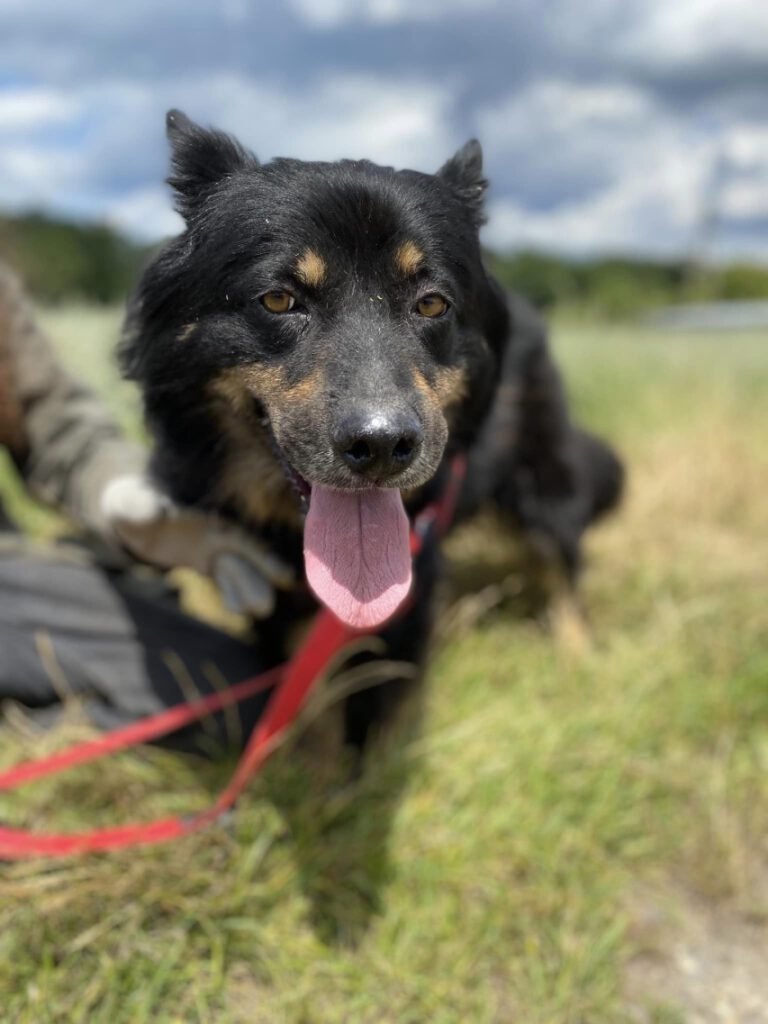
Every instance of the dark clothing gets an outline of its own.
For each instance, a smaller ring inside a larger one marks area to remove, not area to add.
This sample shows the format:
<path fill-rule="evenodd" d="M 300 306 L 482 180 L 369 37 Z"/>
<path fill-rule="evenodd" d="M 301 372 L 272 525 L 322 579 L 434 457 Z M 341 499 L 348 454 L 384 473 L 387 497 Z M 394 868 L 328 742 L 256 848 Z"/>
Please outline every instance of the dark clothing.
<path fill-rule="evenodd" d="M 181 612 L 173 590 L 163 580 L 104 570 L 75 550 L 70 553 L 64 545 L 58 548 L 17 550 L 0 557 L 0 696 L 23 703 L 32 719 L 44 725 L 54 724 L 61 715 L 62 702 L 73 696 L 94 726 L 112 729 L 175 704 L 220 690 L 262 671 L 252 647 Z M 267 695 L 258 695 L 238 707 L 215 715 L 169 740 L 173 745 L 209 753 L 228 747 L 240 747 L 262 711 Z"/>

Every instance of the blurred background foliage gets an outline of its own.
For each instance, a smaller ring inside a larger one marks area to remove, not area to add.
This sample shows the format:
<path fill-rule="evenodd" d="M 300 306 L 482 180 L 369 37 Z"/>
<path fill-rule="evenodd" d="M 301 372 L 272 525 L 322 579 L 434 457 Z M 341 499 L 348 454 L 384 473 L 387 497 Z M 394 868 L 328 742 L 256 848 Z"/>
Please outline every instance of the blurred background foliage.
<path fill-rule="evenodd" d="M 663 262 L 621 257 L 577 260 L 537 251 L 520 251 L 511 254 L 488 253 L 489 266 L 504 285 L 527 296 L 539 309 L 567 311 L 613 321 L 632 318 L 659 306 L 689 302 L 768 299 L 768 267 L 753 264 L 703 265 L 683 260 Z M 34 296 L 43 303 L 57 304 L 73 300 L 107 305 L 123 300 L 153 247 L 134 243 L 106 224 L 87 224 L 55 218 L 36 211 L 14 216 L 0 216 L 0 256 L 10 261 L 22 275 Z"/>
<path fill-rule="evenodd" d="M 0 216 L 0 256 L 10 262 L 22 276 L 31 293 L 43 303 L 56 304 L 75 300 L 107 305 L 122 300 L 130 289 L 140 268 L 151 249 L 132 242 L 106 224 L 87 224 L 55 218 L 39 212 L 30 212 L 14 216 Z"/>
<path fill-rule="evenodd" d="M 500 281 L 508 288 L 522 293 L 541 309 L 565 308 L 592 317 L 615 320 L 629 319 L 660 306 L 689 302 L 768 299 L 768 268 L 750 264 L 708 266 L 681 261 L 659 262 L 627 257 L 613 257 L 578 261 L 536 251 L 522 251 L 509 255 L 489 254 L 489 264 Z"/>

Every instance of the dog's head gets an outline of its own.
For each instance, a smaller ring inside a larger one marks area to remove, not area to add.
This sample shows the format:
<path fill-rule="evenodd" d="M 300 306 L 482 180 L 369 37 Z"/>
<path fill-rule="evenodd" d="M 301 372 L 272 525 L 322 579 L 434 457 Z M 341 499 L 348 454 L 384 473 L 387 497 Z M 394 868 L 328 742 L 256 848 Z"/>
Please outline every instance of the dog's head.
<path fill-rule="evenodd" d="M 191 450 L 193 435 L 219 450 L 210 492 L 248 518 L 287 516 L 300 506 L 290 500 L 286 477 L 311 501 L 306 534 L 329 532 L 331 520 L 341 524 L 333 543 L 368 517 L 370 538 L 378 529 L 384 548 L 403 533 L 400 494 L 422 486 L 435 474 L 450 438 L 462 445 L 476 430 L 492 391 L 503 311 L 481 262 L 478 237 L 484 188 L 479 144 L 471 141 L 434 175 L 380 167 L 365 161 L 319 163 L 279 159 L 263 165 L 228 135 L 201 128 L 175 110 L 167 116 L 173 155 L 172 183 L 187 230 L 168 244 L 144 274 L 123 349 L 124 365 L 143 384 L 149 421 L 178 460 Z M 198 469 L 211 453 L 198 449 Z M 321 522 L 312 510 L 323 507 Z"/>

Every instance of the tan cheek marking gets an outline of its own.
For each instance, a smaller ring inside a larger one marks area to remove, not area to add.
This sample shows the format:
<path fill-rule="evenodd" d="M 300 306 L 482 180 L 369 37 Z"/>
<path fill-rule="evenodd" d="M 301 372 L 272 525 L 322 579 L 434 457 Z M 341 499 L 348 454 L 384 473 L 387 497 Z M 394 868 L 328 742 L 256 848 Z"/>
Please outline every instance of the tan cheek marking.
<path fill-rule="evenodd" d="M 321 392 L 324 384 L 323 374 L 319 369 L 315 369 L 310 375 L 291 387 L 287 388 L 282 395 L 282 401 L 289 404 L 304 404 L 309 403 L 317 399 Z"/>
<path fill-rule="evenodd" d="M 249 392 L 268 403 L 278 400 L 282 395 L 286 387 L 284 374 L 281 367 L 269 367 L 256 364 L 245 368 L 243 376 L 244 384 Z"/>
<path fill-rule="evenodd" d="M 278 521 L 294 525 L 301 521 L 298 505 L 282 471 L 265 441 L 256 441 L 251 430 L 247 436 L 241 437 L 231 424 L 222 424 L 227 441 L 227 451 L 223 468 L 216 490 L 218 501 L 231 505 L 248 521 L 259 523 Z"/>
<path fill-rule="evenodd" d="M 259 364 L 251 364 L 227 369 L 217 376 L 210 385 L 213 394 L 224 399 L 237 411 L 248 405 L 249 398 L 254 395 L 267 402 L 278 397 L 284 389 L 285 385 L 283 371 L 278 367 L 266 367 Z"/>
<path fill-rule="evenodd" d="M 316 369 L 307 377 L 290 387 L 286 385 L 284 374 L 280 367 L 268 367 L 258 364 L 245 365 L 224 370 L 210 385 L 213 394 L 226 400 L 229 406 L 238 412 L 248 405 L 249 398 L 255 396 L 263 401 L 268 407 L 279 408 L 280 404 L 303 404 L 317 398 L 325 384 L 321 369 Z"/>
<path fill-rule="evenodd" d="M 263 433 L 253 419 L 251 397 L 255 394 L 267 401 L 270 396 L 276 397 L 284 391 L 284 376 L 279 368 L 252 365 L 225 370 L 210 384 L 210 392 L 216 403 L 215 412 L 225 446 L 224 462 L 216 492 L 219 502 L 230 504 L 247 520 L 261 523 L 272 520 L 295 524 L 300 521 L 297 503 Z"/>
<path fill-rule="evenodd" d="M 465 375 L 461 369 L 453 368 L 451 369 L 441 369 L 437 371 L 434 385 L 431 385 L 419 370 L 414 370 L 414 383 L 418 390 L 422 392 L 430 404 L 443 410 L 465 398 L 467 392 Z"/>
<path fill-rule="evenodd" d="M 413 241 L 409 240 L 400 245 L 395 254 L 395 262 L 397 267 L 404 275 L 408 276 L 414 274 L 420 267 L 424 260 L 424 253 Z"/>
<path fill-rule="evenodd" d="M 444 408 L 457 403 L 467 397 L 468 390 L 466 377 L 464 371 L 458 368 L 442 369 L 437 371 L 435 388 L 441 405 Z"/>
<path fill-rule="evenodd" d="M 420 370 L 416 369 L 413 372 L 414 385 L 425 397 L 428 402 L 433 406 L 438 404 L 436 394 Z"/>
<path fill-rule="evenodd" d="M 295 271 L 298 278 L 305 284 L 310 287 L 317 287 L 321 285 L 325 279 L 327 272 L 326 264 L 323 258 L 312 249 L 306 249 L 300 257 L 296 265 Z"/>

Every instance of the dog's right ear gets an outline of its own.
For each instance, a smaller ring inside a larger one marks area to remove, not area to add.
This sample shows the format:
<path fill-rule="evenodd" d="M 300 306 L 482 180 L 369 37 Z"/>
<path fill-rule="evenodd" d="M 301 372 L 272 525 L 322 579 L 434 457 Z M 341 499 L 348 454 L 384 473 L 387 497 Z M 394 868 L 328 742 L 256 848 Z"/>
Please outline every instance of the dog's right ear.
<path fill-rule="evenodd" d="M 166 129 L 172 152 L 171 161 L 171 174 L 167 180 L 176 193 L 176 208 L 185 219 L 189 219 L 213 188 L 229 175 L 241 169 L 258 166 L 258 159 L 229 135 L 217 130 L 204 128 L 194 122 L 181 111 L 172 108 L 166 116 Z"/>

